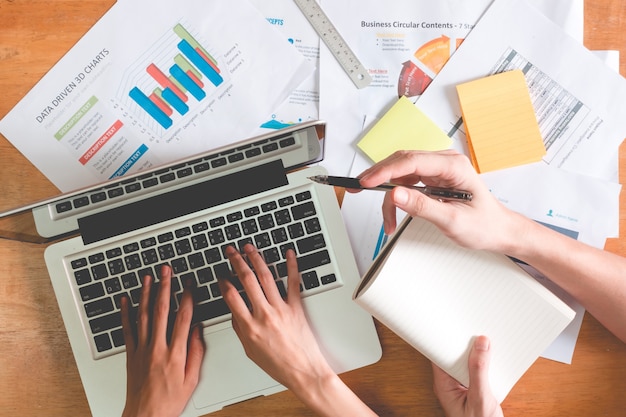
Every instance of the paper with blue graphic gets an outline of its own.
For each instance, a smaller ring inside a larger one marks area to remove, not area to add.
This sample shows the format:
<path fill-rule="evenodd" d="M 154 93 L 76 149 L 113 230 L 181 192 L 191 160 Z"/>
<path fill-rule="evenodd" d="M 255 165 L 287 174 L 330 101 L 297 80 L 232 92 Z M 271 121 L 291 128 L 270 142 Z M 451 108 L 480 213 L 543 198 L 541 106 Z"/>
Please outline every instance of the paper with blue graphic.
<path fill-rule="evenodd" d="M 313 74 L 315 66 L 269 24 L 264 15 L 247 0 L 218 0 L 209 2 L 190 0 L 185 2 L 159 1 L 157 7 L 145 1 L 117 2 L 14 108 L 0 123 L 0 131 L 39 169 L 62 191 L 68 191 L 186 157 L 240 140 L 259 132 L 259 128 L 302 82 Z M 144 24 L 136 24 L 140 16 Z"/>

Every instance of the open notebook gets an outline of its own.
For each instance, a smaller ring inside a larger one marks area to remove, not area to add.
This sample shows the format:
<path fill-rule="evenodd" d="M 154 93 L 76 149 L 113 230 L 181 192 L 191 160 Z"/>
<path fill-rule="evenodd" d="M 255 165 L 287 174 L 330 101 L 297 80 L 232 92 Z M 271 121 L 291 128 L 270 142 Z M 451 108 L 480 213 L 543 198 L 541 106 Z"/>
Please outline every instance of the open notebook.
<path fill-rule="evenodd" d="M 502 401 L 514 385 L 544 350 L 574 318 L 574 311 L 505 256 L 485 251 L 468 250 L 457 245 L 440 232 L 434 225 L 422 219 L 408 217 L 363 278 L 354 295 L 355 301 L 398 335 L 465 386 L 469 384 L 467 361 L 470 348 L 476 335 L 486 335 L 491 339 L 492 353 L 490 376 L 492 390 L 498 400 Z"/>

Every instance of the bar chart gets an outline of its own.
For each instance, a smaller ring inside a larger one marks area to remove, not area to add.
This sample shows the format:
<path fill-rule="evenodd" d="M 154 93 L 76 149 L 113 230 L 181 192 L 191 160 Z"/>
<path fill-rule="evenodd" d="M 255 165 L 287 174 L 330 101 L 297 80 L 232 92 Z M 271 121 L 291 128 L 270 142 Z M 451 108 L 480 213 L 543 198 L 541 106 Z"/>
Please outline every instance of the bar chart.
<path fill-rule="evenodd" d="M 175 25 L 171 32 L 176 35 L 167 41 L 175 43 L 175 49 L 170 48 L 171 52 L 157 63 L 153 60 L 144 68 L 149 77 L 143 83 L 143 88 L 137 85 L 133 86 L 128 93 L 132 100 L 164 129 L 169 129 L 174 123 L 175 115 L 185 116 L 193 105 L 207 99 L 207 89 L 217 87 L 224 81 L 217 61 L 194 37 L 181 23 Z"/>

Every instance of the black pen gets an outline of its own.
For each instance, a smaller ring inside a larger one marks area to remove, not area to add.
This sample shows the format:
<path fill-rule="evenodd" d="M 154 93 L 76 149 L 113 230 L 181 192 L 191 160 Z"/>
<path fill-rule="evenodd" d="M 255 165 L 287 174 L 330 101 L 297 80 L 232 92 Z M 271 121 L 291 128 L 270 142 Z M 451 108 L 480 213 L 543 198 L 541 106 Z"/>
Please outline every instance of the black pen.
<path fill-rule="evenodd" d="M 363 189 L 372 190 L 389 191 L 398 186 L 401 186 L 419 191 L 435 199 L 443 200 L 468 201 L 472 201 L 472 194 L 466 191 L 444 188 L 428 186 L 410 186 L 388 183 L 381 184 L 375 187 L 369 188 L 363 187 L 358 178 L 344 177 L 321 175 L 317 175 L 308 178 L 313 181 L 322 184 L 336 186 L 353 189 Z"/>

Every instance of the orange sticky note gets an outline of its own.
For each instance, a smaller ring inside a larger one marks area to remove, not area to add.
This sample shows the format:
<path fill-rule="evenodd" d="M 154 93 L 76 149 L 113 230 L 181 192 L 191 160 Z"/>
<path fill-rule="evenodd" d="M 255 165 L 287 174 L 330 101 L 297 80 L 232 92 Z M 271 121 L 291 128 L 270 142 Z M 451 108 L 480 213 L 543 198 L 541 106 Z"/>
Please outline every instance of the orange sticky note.
<path fill-rule="evenodd" d="M 481 173 L 539 161 L 546 153 L 524 76 L 521 70 L 515 70 L 494 75 L 458 85 L 457 89 L 471 158 L 477 171 Z"/>

